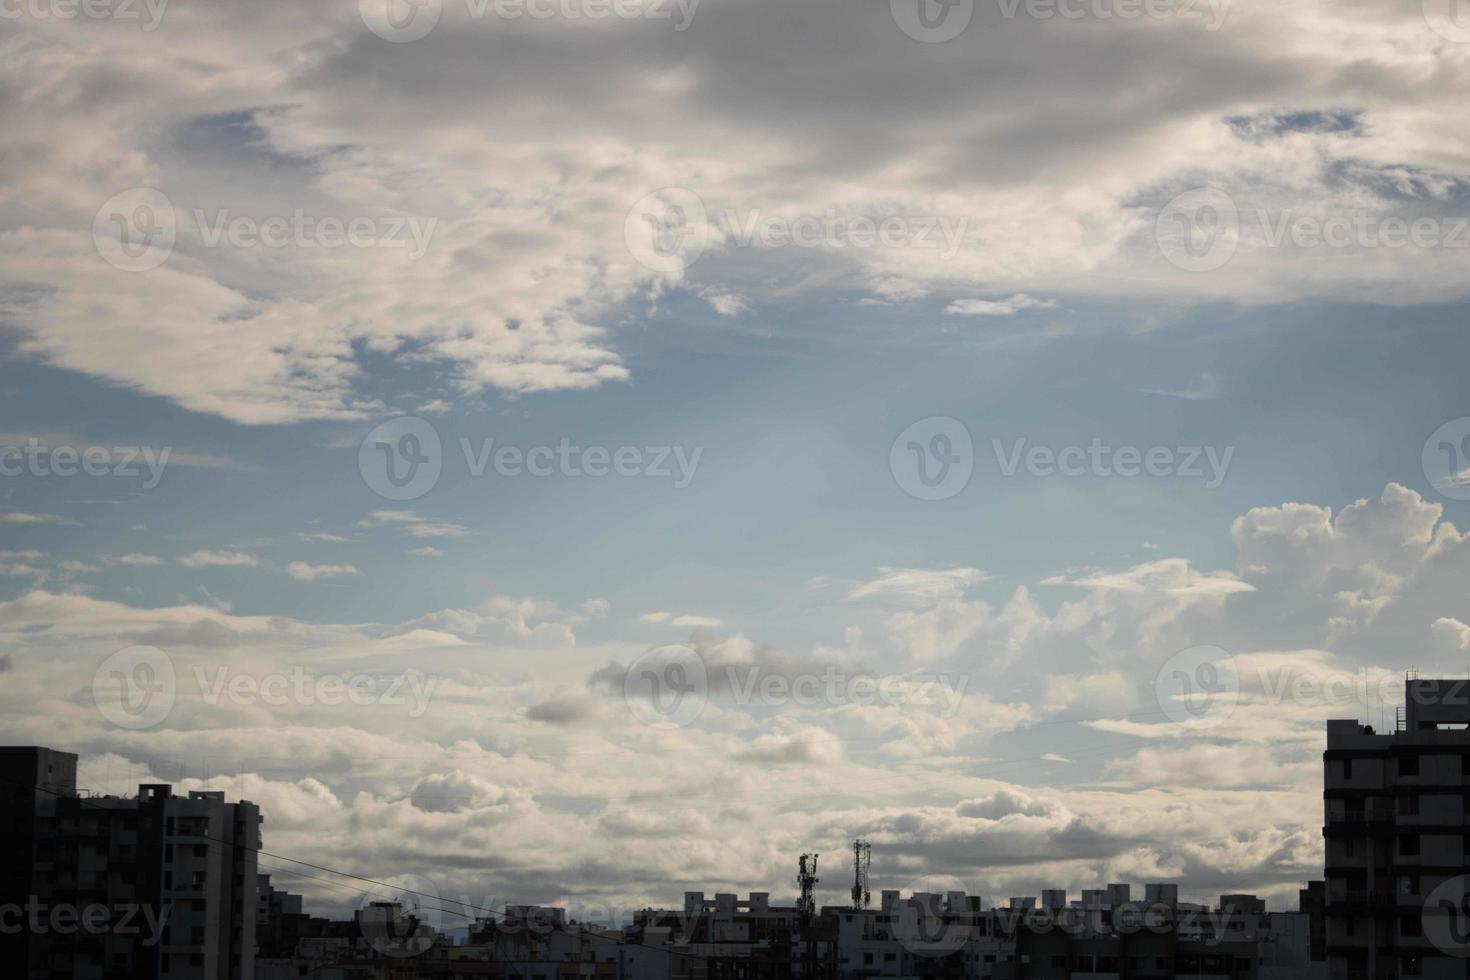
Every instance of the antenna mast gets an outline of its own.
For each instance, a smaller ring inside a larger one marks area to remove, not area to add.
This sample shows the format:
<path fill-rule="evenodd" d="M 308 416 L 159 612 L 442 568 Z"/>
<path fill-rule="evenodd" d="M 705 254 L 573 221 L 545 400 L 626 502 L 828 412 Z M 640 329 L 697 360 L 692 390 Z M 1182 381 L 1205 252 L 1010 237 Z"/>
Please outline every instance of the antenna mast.
<path fill-rule="evenodd" d="M 819 880 L 817 876 L 817 862 L 819 855 L 815 853 L 805 853 L 800 856 L 797 880 L 799 888 L 799 896 L 797 906 L 799 912 L 808 918 L 814 917 L 816 910 L 815 889 Z"/>
<path fill-rule="evenodd" d="M 868 909 L 871 897 L 869 887 L 869 870 L 871 858 L 871 845 L 866 839 L 856 838 L 853 843 L 854 882 L 851 893 L 853 909 L 864 910 Z"/>

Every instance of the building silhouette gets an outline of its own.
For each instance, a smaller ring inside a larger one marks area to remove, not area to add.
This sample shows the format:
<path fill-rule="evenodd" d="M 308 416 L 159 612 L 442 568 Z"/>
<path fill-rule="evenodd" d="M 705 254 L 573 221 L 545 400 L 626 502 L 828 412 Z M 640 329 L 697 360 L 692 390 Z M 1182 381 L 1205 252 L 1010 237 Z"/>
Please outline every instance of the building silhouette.
<path fill-rule="evenodd" d="M 6 904 L 20 905 L 24 926 L 5 975 L 32 980 L 252 980 L 257 910 L 257 862 L 262 817 L 251 802 L 226 803 L 223 793 L 195 791 L 178 797 L 167 784 L 142 784 L 136 797 L 82 796 L 76 786 L 76 755 L 30 746 L 0 752 L 9 791 L 6 826 L 28 824 L 29 866 L 23 876 L 18 864 L 5 867 Z"/>
<path fill-rule="evenodd" d="M 1465 878 L 1470 866 L 1470 694 L 1470 681 L 1421 679 L 1411 674 L 1406 681 L 1405 705 L 1392 732 L 1380 733 L 1356 720 L 1329 720 L 1325 755 L 1326 949 L 1333 980 L 1378 980 L 1403 977 L 1444 980 L 1468 977 Z"/>

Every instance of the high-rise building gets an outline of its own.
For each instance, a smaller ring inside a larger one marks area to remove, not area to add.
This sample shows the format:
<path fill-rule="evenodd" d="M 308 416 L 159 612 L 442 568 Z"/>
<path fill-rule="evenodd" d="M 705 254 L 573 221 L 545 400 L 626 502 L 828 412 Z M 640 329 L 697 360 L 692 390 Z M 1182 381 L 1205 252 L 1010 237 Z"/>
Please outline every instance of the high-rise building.
<path fill-rule="evenodd" d="M 1424 680 L 1411 675 L 1406 682 L 1406 705 L 1391 732 L 1380 733 L 1356 720 L 1329 720 L 1325 756 L 1326 948 L 1333 980 L 1377 980 L 1406 977 L 1442 980 L 1467 978 L 1464 912 L 1465 877 L 1470 871 L 1470 778 L 1470 680 Z"/>
<path fill-rule="evenodd" d="M 42 800 L 76 796 L 77 755 L 43 748 L 0 746 L 0 841 L 5 842 L 0 848 L 0 964 L 24 964 L 30 962 L 33 931 L 24 924 L 25 909 L 33 894 L 32 875 L 36 860 L 35 837 L 36 817 Z"/>
<path fill-rule="evenodd" d="M 178 797 L 167 784 L 142 784 L 136 797 L 82 796 L 75 787 L 76 756 L 39 748 L 0 751 L 0 763 L 15 776 L 34 767 L 36 780 L 28 793 L 7 793 L 2 821 L 6 827 L 23 828 L 28 854 L 7 854 L 6 895 L 21 908 L 7 923 L 21 923 L 15 948 L 22 958 L 5 960 L 10 975 L 33 980 L 112 980 L 253 980 L 260 814 L 254 803 L 226 803 L 222 793 L 197 791 Z"/>

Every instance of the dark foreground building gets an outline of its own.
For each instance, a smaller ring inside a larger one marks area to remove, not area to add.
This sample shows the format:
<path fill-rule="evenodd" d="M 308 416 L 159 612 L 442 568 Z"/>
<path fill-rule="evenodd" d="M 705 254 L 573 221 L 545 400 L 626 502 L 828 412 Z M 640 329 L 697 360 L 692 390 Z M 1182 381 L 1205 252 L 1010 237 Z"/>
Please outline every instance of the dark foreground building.
<path fill-rule="evenodd" d="M 76 755 L 35 747 L 0 749 L 6 798 L 3 820 L 7 835 L 0 872 L 0 942 L 4 942 L 3 977 L 11 980 L 254 980 L 257 851 L 260 845 L 260 814 L 254 803 L 226 803 L 221 792 L 193 792 L 181 798 L 166 784 L 142 784 L 136 797 L 81 796 L 76 789 Z"/>
<path fill-rule="evenodd" d="M 1422 680 L 1411 674 L 1406 683 L 1406 705 L 1392 732 L 1381 733 L 1355 720 L 1329 720 L 1325 755 L 1326 947 L 1332 980 L 1465 979 L 1470 948 L 1470 903 L 1466 899 L 1466 878 L 1470 858 L 1470 680 Z"/>

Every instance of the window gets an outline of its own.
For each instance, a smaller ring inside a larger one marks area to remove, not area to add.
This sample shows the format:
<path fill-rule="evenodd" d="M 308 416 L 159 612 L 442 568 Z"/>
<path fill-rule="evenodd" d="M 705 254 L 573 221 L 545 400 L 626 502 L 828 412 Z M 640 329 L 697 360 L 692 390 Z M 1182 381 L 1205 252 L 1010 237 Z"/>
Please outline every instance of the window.
<path fill-rule="evenodd" d="M 1400 816 L 1419 816 L 1419 797 L 1416 795 L 1409 795 L 1398 797 L 1398 812 Z"/>
<path fill-rule="evenodd" d="M 1418 776 L 1420 772 L 1420 761 L 1418 756 L 1414 755 L 1402 755 L 1398 757 L 1398 774 L 1401 776 Z"/>
<path fill-rule="evenodd" d="M 1403 856 L 1420 856 L 1420 837 L 1416 834 L 1400 835 L 1398 842 L 1399 846 L 1399 854 Z"/>
<path fill-rule="evenodd" d="M 1422 923 L 1420 914 L 1405 914 L 1400 916 L 1400 935 L 1407 937 L 1416 937 L 1422 935 Z"/>
<path fill-rule="evenodd" d="M 1343 778 L 1350 781 L 1353 777 L 1353 764 L 1351 759 L 1345 759 L 1342 764 Z"/>

